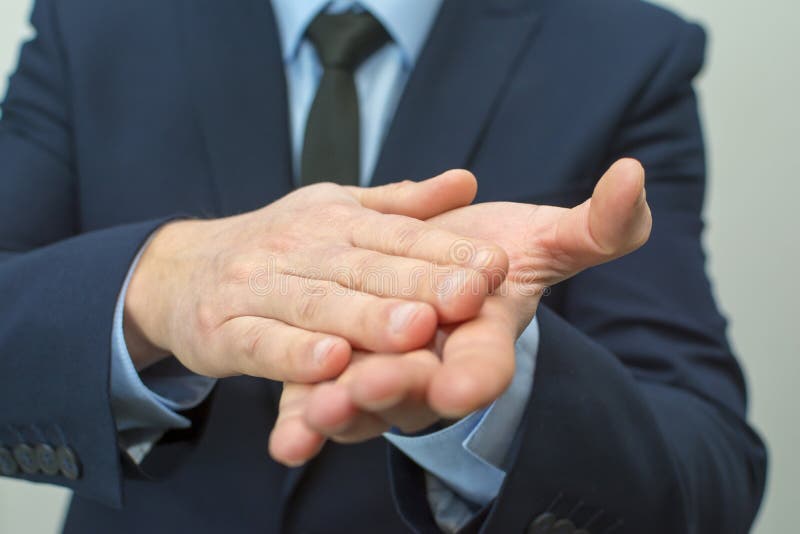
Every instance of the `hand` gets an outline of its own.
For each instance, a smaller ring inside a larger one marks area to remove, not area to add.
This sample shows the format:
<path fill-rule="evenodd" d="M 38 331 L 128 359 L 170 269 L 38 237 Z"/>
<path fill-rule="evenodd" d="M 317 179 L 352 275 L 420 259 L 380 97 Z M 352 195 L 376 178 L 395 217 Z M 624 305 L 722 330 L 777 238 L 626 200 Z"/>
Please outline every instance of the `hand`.
<path fill-rule="evenodd" d="M 472 238 L 467 241 L 484 255 L 460 261 L 449 250 L 467 239 L 411 217 L 427 217 L 470 203 L 476 191 L 474 177 L 464 171 L 453 171 L 422 183 L 407 182 L 369 189 L 347 188 L 327 183 L 302 188 L 266 207 L 243 215 L 208 221 L 182 221 L 165 225 L 148 245 L 132 277 L 125 303 L 125 338 L 138 370 L 171 353 L 195 373 L 216 377 L 245 374 L 277 380 L 318 381 L 338 375 L 348 364 L 352 347 L 373 351 L 403 352 L 426 345 L 439 322 L 461 321 L 476 314 L 492 285 L 477 269 L 485 266 L 504 272 L 508 262 L 503 250 L 493 244 Z M 470 291 L 440 292 L 433 281 L 438 265 L 448 266 L 454 279 L 471 287 Z M 374 274 L 391 273 L 389 281 Z"/>
<path fill-rule="evenodd" d="M 412 351 L 402 355 L 354 352 L 352 363 L 335 382 L 311 385 L 284 384 L 279 417 L 270 439 L 270 451 L 274 458 L 289 465 L 302 464 L 318 452 L 327 437 L 340 442 L 360 441 L 376 436 L 394 425 L 407 432 L 423 429 L 442 417 L 459 418 L 491 402 L 501 395 L 514 375 L 514 342 L 533 317 L 544 289 L 587 268 L 630 253 L 648 240 L 652 220 L 644 191 L 644 173 L 637 161 L 625 159 L 615 163 L 599 181 L 591 199 L 572 209 L 507 203 L 482 204 L 453 210 L 428 220 L 440 227 L 496 242 L 506 250 L 510 260 L 508 277 L 483 304 L 478 316 L 461 324 L 439 327 L 434 345 L 426 350 Z"/>

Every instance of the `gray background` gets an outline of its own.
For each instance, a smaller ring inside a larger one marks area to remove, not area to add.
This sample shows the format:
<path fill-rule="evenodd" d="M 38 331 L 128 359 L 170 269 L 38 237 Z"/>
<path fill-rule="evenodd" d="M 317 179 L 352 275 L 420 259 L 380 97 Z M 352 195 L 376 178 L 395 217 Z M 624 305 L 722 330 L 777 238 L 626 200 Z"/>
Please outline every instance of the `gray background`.
<path fill-rule="evenodd" d="M 710 254 L 710 268 L 721 305 L 731 320 L 731 335 L 748 375 L 751 394 L 751 419 L 768 440 L 772 457 L 768 493 L 755 530 L 758 534 L 796 532 L 800 473 L 800 435 L 795 387 L 800 376 L 800 333 L 797 326 L 799 241 L 795 207 L 800 198 L 800 184 L 795 167 L 800 150 L 800 58 L 800 4 L 787 0 L 750 1 L 736 0 L 668 0 L 660 2 L 703 24 L 710 32 L 709 60 L 699 85 L 710 155 L 710 188 L 706 211 L 708 226 L 706 241 Z M 0 533 L 56 533 L 68 495 L 65 490 L 0 478 Z M 6 78 L 15 64 L 19 42 L 32 34 L 26 22 L 31 0 L 1 0 L 0 5 L 0 93 L 4 94 Z"/>

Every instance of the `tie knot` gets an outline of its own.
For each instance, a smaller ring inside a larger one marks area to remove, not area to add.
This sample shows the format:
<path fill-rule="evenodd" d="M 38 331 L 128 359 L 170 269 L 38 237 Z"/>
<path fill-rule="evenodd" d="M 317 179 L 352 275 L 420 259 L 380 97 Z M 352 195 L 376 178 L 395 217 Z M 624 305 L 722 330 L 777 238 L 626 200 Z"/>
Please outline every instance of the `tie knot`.
<path fill-rule="evenodd" d="M 320 14 L 312 21 L 307 30 L 307 36 L 315 48 L 324 68 L 353 70 L 364 60 L 380 48 L 389 40 L 389 36 L 380 22 L 367 12 L 360 13 Z"/>

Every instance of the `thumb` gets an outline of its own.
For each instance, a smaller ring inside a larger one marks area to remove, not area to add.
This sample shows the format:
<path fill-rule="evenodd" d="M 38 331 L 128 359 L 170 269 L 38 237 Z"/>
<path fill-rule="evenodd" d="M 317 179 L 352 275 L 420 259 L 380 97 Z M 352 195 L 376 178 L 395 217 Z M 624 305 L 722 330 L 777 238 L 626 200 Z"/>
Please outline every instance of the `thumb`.
<path fill-rule="evenodd" d="M 477 191 L 477 182 L 473 174 L 465 170 L 450 170 L 435 177 L 419 182 L 415 182 L 408 180 L 369 188 L 347 187 L 347 189 L 364 207 L 387 214 L 397 214 L 423 220 L 454 209 L 468 205 L 473 201 Z"/>
<path fill-rule="evenodd" d="M 624 158 L 614 163 L 601 178 L 595 187 L 591 199 L 564 213 L 557 226 L 555 236 L 557 247 L 576 262 L 573 267 L 577 271 L 612 260 L 636 250 L 648 240 L 652 224 L 652 218 L 646 199 L 644 186 L 645 174 L 641 164 L 636 159 Z"/>

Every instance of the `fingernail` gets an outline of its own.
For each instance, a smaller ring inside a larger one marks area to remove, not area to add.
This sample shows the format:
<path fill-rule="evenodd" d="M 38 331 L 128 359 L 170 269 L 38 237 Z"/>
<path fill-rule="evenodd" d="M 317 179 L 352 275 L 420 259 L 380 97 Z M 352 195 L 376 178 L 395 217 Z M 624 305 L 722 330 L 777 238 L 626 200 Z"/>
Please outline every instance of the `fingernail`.
<path fill-rule="evenodd" d="M 488 249 L 485 249 L 478 252 L 471 263 L 472 266 L 479 269 L 484 268 L 491 264 L 494 258 L 494 252 Z"/>
<path fill-rule="evenodd" d="M 419 309 L 417 305 L 408 303 L 398 306 L 391 312 L 390 321 L 390 327 L 394 333 L 402 333 L 407 327 Z"/>
<path fill-rule="evenodd" d="M 325 363 L 332 349 L 336 342 L 333 338 L 325 338 L 316 344 L 313 351 L 313 360 L 316 365 L 321 366 Z"/>

